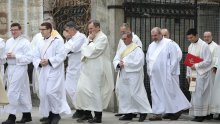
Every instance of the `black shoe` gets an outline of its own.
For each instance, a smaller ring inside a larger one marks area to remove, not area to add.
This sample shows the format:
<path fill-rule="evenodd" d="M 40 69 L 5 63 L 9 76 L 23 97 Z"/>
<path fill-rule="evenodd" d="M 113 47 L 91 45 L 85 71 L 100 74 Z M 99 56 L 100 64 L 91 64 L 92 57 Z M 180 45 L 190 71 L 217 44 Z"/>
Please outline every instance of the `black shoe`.
<path fill-rule="evenodd" d="M 83 115 L 81 118 L 77 119 L 77 122 L 80 123 L 85 122 L 83 121 L 93 119 L 92 114 L 88 115 Z"/>
<path fill-rule="evenodd" d="M 119 120 L 132 120 L 133 118 L 134 117 L 130 114 L 125 114 L 125 115 L 119 118 Z"/>
<path fill-rule="evenodd" d="M 217 118 L 213 118 L 216 120 L 220 120 L 220 113 Z"/>
<path fill-rule="evenodd" d="M 115 116 L 122 116 L 124 114 L 115 114 Z"/>
<path fill-rule="evenodd" d="M 22 123 L 31 122 L 32 120 L 32 118 L 23 118 L 19 121 L 16 121 L 16 123 Z"/>
<path fill-rule="evenodd" d="M 54 114 L 51 121 L 51 124 L 58 124 L 61 118 L 59 114 Z"/>
<path fill-rule="evenodd" d="M 45 117 L 44 117 L 40 119 L 40 122 L 44 122 L 49 120 L 49 118 Z"/>
<path fill-rule="evenodd" d="M 206 120 L 210 120 L 213 119 L 213 114 L 209 114 L 211 115 L 207 115 L 205 118 Z"/>
<path fill-rule="evenodd" d="M 137 121 L 142 122 L 146 119 L 147 115 L 148 114 L 140 114 L 139 120 Z"/>
<path fill-rule="evenodd" d="M 21 113 L 23 114 L 21 120 L 20 121 L 16 121 L 16 123 L 22 123 L 31 122 L 32 120 L 31 113 L 29 112 L 25 113 Z"/>
<path fill-rule="evenodd" d="M 201 116 L 197 116 L 191 121 L 200 122 L 204 121 L 205 117 Z"/>
<path fill-rule="evenodd" d="M 175 114 L 167 113 L 163 115 L 162 118 L 165 119 L 169 119 Z"/>
<path fill-rule="evenodd" d="M 9 118 L 5 121 L 1 123 L 3 124 L 15 124 L 16 116 L 12 114 L 11 114 L 7 117 Z"/>
<path fill-rule="evenodd" d="M 137 114 L 134 114 L 132 113 L 133 118 L 136 118 L 137 116 Z"/>
<path fill-rule="evenodd" d="M 89 119 L 88 122 L 91 123 L 102 123 L 102 122 L 101 118 L 94 117 L 93 119 Z"/>
<path fill-rule="evenodd" d="M 162 120 L 162 116 L 160 114 L 156 114 L 149 118 L 150 121 L 161 121 Z"/>
<path fill-rule="evenodd" d="M 15 121 L 11 120 L 7 120 L 3 122 L 1 123 L 3 124 L 15 124 Z"/>
<path fill-rule="evenodd" d="M 180 111 L 176 113 L 171 116 L 170 115 L 170 120 L 178 120 L 182 113 L 182 111 Z"/>
<path fill-rule="evenodd" d="M 82 114 L 83 110 L 75 110 L 77 111 L 73 114 L 72 119 L 74 119 L 82 117 L 83 113 Z"/>

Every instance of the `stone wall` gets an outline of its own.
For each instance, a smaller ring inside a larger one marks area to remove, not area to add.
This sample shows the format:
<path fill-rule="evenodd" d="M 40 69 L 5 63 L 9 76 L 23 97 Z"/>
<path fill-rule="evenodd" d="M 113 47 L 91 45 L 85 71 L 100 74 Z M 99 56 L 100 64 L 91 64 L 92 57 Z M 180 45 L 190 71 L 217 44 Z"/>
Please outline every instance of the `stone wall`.
<path fill-rule="evenodd" d="M 33 35 L 39 32 L 39 26 L 43 19 L 43 0 L 1 0 L 0 3 L 0 21 L 1 25 L 0 30 L 0 37 L 5 38 L 3 39 L 8 39 L 11 35 L 10 30 L 9 32 L 11 23 L 16 22 L 20 23 L 22 27 L 23 34 L 29 38 L 30 40 L 33 36 Z"/>

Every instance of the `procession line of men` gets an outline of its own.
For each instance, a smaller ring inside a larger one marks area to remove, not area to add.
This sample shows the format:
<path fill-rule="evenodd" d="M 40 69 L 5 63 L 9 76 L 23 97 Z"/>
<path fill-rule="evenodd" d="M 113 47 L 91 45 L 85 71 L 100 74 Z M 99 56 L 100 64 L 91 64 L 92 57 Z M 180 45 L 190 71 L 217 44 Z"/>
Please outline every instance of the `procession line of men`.
<path fill-rule="evenodd" d="M 44 124 L 58 124 L 62 115 L 71 114 L 71 110 L 67 102 L 66 95 L 69 95 L 76 111 L 71 118 L 77 118 L 77 122 L 81 123 L 87 120 L 90 123 L 102 123 L 102 112 L 108 105 L 114 88 L 114 84 L 109 42 L 106 35 L 101 31 L 100 22 L 96 20 L 92 20 L 88 22 L 89 37 L 87 37 L 78 31 L 78 27 L 74 22 L 70 21 L 64 25 L 63 35 L 67 40 L 64 45 L 64 41 L 58 32 L 54 31 L 51 23 L 47 22 L 42 23 L 40 27 L 41 34 L 38 34 L 37 38 L 31 44 L 22 34 L 20 23 L 13 23 L 11 26 L 12 38 L 6 41 L 0 60 L 2 66 L 5 63 L 9 64 L 6 71 L 7 77 L 7 93 L 9 104 L 4 107 L 4 111 L 9 114 L 8 119 L 1 124 L 7 124 L 24 123 L 32 121 L 31 112 L 32 107 L 27 69 L 27 65 L 32 62 L 34 66 L 34 85 L 40 100 L 39 110 L 43 118 L 39 119 Z M 120 28 L 122 35 L 113 61 L 114 69 L 118 73 L 115 90 L 118 101 L 118 112 L 121 116 L 118 120 L 132 120 L 135 114 L 140 114 L 139 123 L 145 120 L 148 113 L 154 113 L 153 117 L 148 119 L 152 121 L 165 119 L 176 120 L 179 118 L 183 110 L 190 109 L 189 114 L 196 117 L 192 120 L 200 122 L 204 120 L 206 116 L 213 116 L 209 114 L 220 113 L 218 106 L 220 102 L 217 98 L 216 94 L 220 91 L 218 87 L 219 75 L 219 63 L 217 53 L 219 46 L 212 41 L 211 32 L 204 32 L 204 38 L 205 42 L 199 39 L 196 29 L 189 29 L 187 33 L 187 38 L 191 43 L 188 49 L 188 52 L 203 59 L 201 63 L 196 63 L 191 67 L 187 67 L 187 78 L 190 84 L 194 84 L 193 86 L 191 104 L 186 98 L 179 87 L 180 63 L 182 56 L 182 52 L 177 43 L 170 39 L 168 30 L 155 27 L 151 30 L 152 43 L 150 44 L 146 55 L 147 73 L 150 79 L 152 106 L 151 107 L 147 97 L 147 93 L 144 87 L 144 75 L 143 71 L 144 61 L 144 55 L 141 42 L 137 35 L 132 32 L 128 24 L 123 23 Z M 24 113 L 20 121 L 16 121 L 16 112 Z M 68 56 L 68 64 L 65 76 L 64 67 L 64 61 Z M 94 111 L 94 117 L 92 116 L 91 111 Z"/>

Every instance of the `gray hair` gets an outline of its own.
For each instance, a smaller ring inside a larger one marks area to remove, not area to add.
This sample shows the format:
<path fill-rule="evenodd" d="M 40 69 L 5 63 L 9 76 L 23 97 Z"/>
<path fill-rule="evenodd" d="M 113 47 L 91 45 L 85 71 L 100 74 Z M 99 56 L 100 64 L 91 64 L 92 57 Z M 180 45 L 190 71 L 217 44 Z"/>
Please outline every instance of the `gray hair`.
<path fill-rule="evenodd" d="M 97 20 L 91 20 L 87 23 L 89 24 L 94 23 L 92 24 L 96 27 L 99 27 L 100 29 L 100 22 Z"/>
<path fill-rule="evenodd" d="M 64 30 L 66 28 L 73 28 L 77 30 L 78 30 L 79 27 L 72 21 L 67 22 L 64 26 Z"/>
<path fill-rule="evenodd" d="M 151 34 L 153 32 L 158 32 L 156 33 L 161 34 L 161 28 L 157 27 L 155 27 L 151 30 Z"/>

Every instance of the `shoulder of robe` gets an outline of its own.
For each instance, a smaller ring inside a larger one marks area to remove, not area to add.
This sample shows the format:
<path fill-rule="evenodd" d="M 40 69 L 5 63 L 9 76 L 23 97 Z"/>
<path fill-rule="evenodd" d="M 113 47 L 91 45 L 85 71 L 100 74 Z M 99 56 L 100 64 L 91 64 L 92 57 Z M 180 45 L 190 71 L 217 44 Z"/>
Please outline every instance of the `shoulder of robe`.
<path fill-rule="evenodd" d="M 87 38 L 85 34 L 80 32 L 79 32 L 81 37 L 86 38 Z"/>

